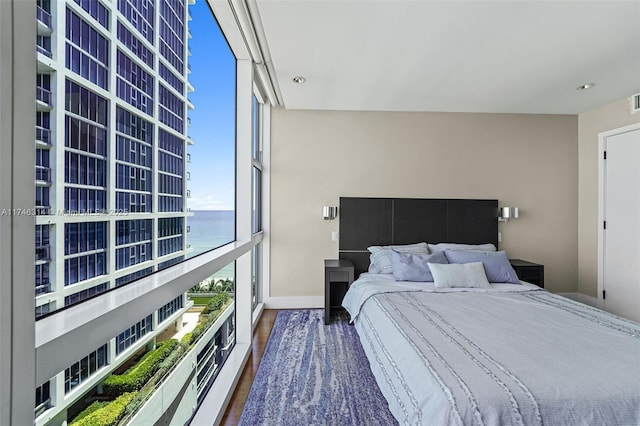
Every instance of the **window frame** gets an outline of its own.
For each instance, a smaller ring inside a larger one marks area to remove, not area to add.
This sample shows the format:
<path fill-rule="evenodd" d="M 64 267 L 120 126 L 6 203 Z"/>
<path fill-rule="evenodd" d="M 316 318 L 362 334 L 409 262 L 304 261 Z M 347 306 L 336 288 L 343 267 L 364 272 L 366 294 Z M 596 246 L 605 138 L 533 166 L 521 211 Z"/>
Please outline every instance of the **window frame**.
<path fill-rule="evenodd" d="M 36 90 L 34 83 L 36 76 L 36 33 L 33 26 L 36 21 L 36 8 L 34 3 L 17 0 L 0 1 L 0 39 L 2 43 L 2 54 L 0 58 L 0 95 L 4 101 L 0 105 L 0 195 L 0 207 L 4 209 L 28 211 L 33 208 L 35 197 L 33 162 L 35 158 L 35 144 L 23 143 L 28 140 L 35 140 L 34 118 L 36 114 L 35 102 Z M 25 268 L 25 261 L 34 266 L 35 256 L 33 241 L 35 226 L 33 216 L 23 215 L 11 215 L 0 219 L 0 313 L 3 341 L 7 343 L 0 346 L 0 399 L 3 403 L 0 412 L 0 424 L 32 424 L 34 415 L 35 357 L 33 342 L 35 337 L 33 304 L 34 296 L 33 286 L 24 286 L 25 282 L 35 283 L 35 270 L 33 266 Z M 25 401 L 33 402 L 25 405 Z"/>
<path fill-rule="evenodd" d="M 33 404 L 23 403 L 32 400 L 36 384 L 35 377 L 44 377 L 43 383 L 61 372 L 95 349 L 91 341 L 111 333 L 109 340 L 128 325 L 120 323 L 131 310 L 146 311 L 150 305 L 156 308 L 169 302 L 171 298 L 183 293 L 196 282 L 214 273 L 232 261 L 236 260 L 236 345 L 218 378 L 197 414 L 212 419 L 218 418 L 221 401 L 214 402 L 218 388 L 230 387 L 230 378 L 246 360 L 251 344 L 252 316 L 250 290 L 252 248 L 257 245 L 265 249 L 264 232 L 251 233 L 251 161 L 250 126 L 247 122 L 253 82 L 252 59 L 233 14 L 233 5 L 224 1 L 211 6 L 238 61 L 237 140 L 236 177 L 241 186 L 236 186 L 236 221 L 238 225 L 236 241 L 139 280 L 132 286 L 125 286 L 46 317 L 34 324 L 33 311 L 19 308 L 33 304 L 33 287 L 21 286 L 17 283 L 34 281 L 35 268 L 24 268 L 25 259 L 33 264 L 34 255 L 32 242 L 34 230 L 33 217 L 13 218 L 9 227 L 3 223 L 0 227 L 1 234 L 13 238 L 0 238 L 0 279 L 2 292 L 14 291 L 11 299 L 0 298 L 0 313 L 4 319 L 7 312 L 23 312 L 11 322 L 2 322 L 3 330 L 9 330 L 12 344 L 1 347 L 0 399 L 7 402 L 9 408 L 0 412 L 0 423 L 30 424 L 33 420 Z M 0 64 L 3 74 L 12 77 L 0 83 L 4 100 L 6 94 L 20 91 L 28 95 L 24 101 L 14 99 L 7 114 L 0 114 L 0 133 L 12 143 L 1 145 L 0 202 L 8 201 L 11 208 L 27 208 L 33 204 L 34 190 L 32 185 L 34 146 L 20 142 L 35 138 L 34 122 L 35 106 L 31 100 L 35 99 L 35 59 L 33 50 L 20 48 L 11 55 L 1 55 Z M 35 45 L 35 8 L 31 3 L 18 0 L 10 0 L 0 3 L 0 33 L 2 40 L 19 39 L 22 46 Z M 87 339 L 87 330 L 100 330 L 100 334 Z M 263 285 L 268 286 L 267 275 L 262 268 Z M 267 224 L 268 211 L 263 209 L 263 224 Z M 266 177 L 263 173 L 262 189 L 268 188 Z M 96 358 L 106 358 L 108 354 L 97 354 Z M 14 74 L 5 70 L 22 70 Z M 269 206 L 263 196 L 262 205 Z M 14 154 L 3 155 L 12 149 Z M 211 410 L 219 410 L 212 417 Z"/>

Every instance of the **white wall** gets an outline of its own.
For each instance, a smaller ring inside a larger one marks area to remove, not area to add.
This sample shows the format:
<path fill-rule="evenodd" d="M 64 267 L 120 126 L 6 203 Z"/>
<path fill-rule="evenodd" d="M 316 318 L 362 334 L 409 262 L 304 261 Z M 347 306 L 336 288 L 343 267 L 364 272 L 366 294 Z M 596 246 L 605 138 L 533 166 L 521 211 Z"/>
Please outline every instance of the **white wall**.
<path fill-rule="evenodd" d="M 429 198 L 498 198 L 501 205 L 520 206 L 521 218 L 499 226 L 504 240 L 501 245 L 511 256 L 541 263 L 546 267 L 546 287 L 553 292 L 577 292 L 577 213 L 578 155 L 577 116 L 556 115 L 306 111 L 274 109 L 272 113 L 271 144 L 271 297 L 314 297 L 315 302 L 323 293 L 323 259 L 337 257 L 337 242 L 331 242 L 331 231 L 338 230 L 339 221 L 324 221 L 321 216 L 322 205 L 338 205 L 340 196 L 416 197 Z"/>

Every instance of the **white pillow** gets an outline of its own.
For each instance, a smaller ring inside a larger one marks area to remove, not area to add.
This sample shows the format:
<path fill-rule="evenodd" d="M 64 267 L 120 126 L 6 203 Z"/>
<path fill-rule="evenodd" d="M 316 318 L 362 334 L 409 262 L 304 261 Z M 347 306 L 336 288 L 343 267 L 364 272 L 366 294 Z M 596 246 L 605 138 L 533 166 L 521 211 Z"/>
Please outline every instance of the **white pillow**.
<path fill-rule="evenodd" d="M 485 244 L 472 245 L 472 244 L 445 243 L 439 243 L 437 244 L 427 244 L 431 254 L 432 253 L 447 250 L 466 250 L 489 251 L 494 252 L 498 250 L 495 245 L 489 243 Z"/>
<path fill-rule="evenodd" d="M 462 264 L 445 264 L 427 263 L 434 279 L 434 284 L 436 288 L 486 288 L 490 287 L 482 261 Z"/>
<path fill-rule="evenodd" d="M 391 274 L 392 272 L 391 255 L 392 249 L 398 252 L 418 254 L 419 253 L 429 254 L 429 250 L 426 242 L 405 245 L 381 246 L 371 246 L 366 249 L 371 253 L 370 258 L 369 272 L 374 273 Z"/>

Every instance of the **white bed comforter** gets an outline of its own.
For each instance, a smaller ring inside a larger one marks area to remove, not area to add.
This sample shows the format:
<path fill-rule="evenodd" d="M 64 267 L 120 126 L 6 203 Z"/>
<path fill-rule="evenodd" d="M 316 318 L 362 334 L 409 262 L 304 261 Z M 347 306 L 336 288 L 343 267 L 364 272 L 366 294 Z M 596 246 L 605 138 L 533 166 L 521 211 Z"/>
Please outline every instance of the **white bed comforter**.
<path fill-rule="evenodd" d="M 640 325 L 540 289 L 534 285 L 493 284 L 491 289 L 435 289 L 432 283 L 397 283 L 388 275 L 364 274 L 351 287 L 343 301 L 355 324 L 372 370 L 392 412 L 402 425 L 640 425 Z"/>

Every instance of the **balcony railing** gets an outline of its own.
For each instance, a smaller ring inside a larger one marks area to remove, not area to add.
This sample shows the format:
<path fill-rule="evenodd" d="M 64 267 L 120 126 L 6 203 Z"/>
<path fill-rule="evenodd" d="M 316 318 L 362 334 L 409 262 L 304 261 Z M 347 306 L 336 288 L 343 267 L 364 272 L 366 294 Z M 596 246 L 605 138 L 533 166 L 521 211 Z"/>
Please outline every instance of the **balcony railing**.
<path fill-rule="evenodd" d="M 48 145 L 51 145 L 51 130 L 38 126 L 36 126 L 36 140 L 44 143 Z"/>
<path fill-rule="evenodd" d="M 51 399 L 49 398 L 36 407 L 34 411 L 35 413 L 35 417 L 38 417 L 48 409 L 51 408 Z"/>
<path fill-rule="evenodd" d="M 38 295 L 47 293 L 51 292 L 51 283 L 47 280 L 43 280 L 39 282 L 37 281 L 36 280 L 35 292 L 36 297 Z"/>
<path fill-rule="evenodd" d="M 37 51 L 49 57 L 50 58 L 52 58 L 52 52 L 45 48 L 45 47 L 38 45 L 37 46 Z"/>
<path fill-rule="evenodd" d="M 51 211 L 51 209 L 49 205 L 40 205 L 37 200 L 36 202 L 35 211 L 36 215 L 49 215 Z"/>
<path fill-rule="evenodd" d="M 37 19 L 49 28 L 51 28 L 51 14 L 45 10 L 40 6 L 37 6 Z"/>
<path fill-rule="evenodd" d="M 51 172 L 50 168 L 42 166 L 36 166 L 35 175 L 37 181 L 43 181 L 49 183 L 51 183 Z"/>
<path fill-rule="evenodd" d="M 184 398 L 191 404 L 195 406 L 202 398 L 218 374 L 228 355 L 228 350 L 223 353 L 223 348 L 216 344 L 216 337 L 223 335 L 226 348 L 231 348 L 235 342 L 227 337 L 227 330 L 233 329 L 234 309 L 233 303 L 226 307 L 214 321 L 210 322 L 208 327 L 199 338 L 194 339 L 191 345 L 159 379 L 152 378 L 152 391 L 140 401 L 130 415 L 121 420 L 121 424 L 152 424 L 159 420 L 163 413 L 170 409 L 171 404 L 176 402 L 176 398 Z M 197 399 L 193 399 L 192 395 L 180 395 L 179 391 L 186 378 L 188 379 L 192 372 L 197 375 Z M 183 423 L 188 420 L 188 415 L 183 414 L 184 418 L 180 419 Z"/>
<path fill-rule="evenodd" d="M 51 91 L 48 89 L 44 88 L 40 86 L 37 86 L 36 95 L 37 100 L 38 100 L 50 106 L 51 104 Z"/>
<path fill-rule="evenodd" d="M 39 246 L 35 248 L 35 260 L 38 261 L 49 261 L 50 259 L 50 246 L 48 245 L 42 245 L 44 246 Z"/>

